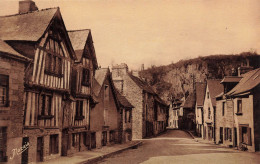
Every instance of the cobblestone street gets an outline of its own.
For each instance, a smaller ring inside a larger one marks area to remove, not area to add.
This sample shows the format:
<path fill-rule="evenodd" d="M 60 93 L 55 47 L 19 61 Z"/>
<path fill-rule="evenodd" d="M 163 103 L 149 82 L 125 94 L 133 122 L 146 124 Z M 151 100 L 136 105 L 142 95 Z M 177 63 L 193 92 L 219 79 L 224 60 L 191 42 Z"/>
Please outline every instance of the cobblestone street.
<path fill-rule="evenodd" d="M 143 144 L 136 149 L 131 149 L 118 154 L 104 160 L 98 163 L 130 163 L 128 164 L 137 163 L 199 163 L 233 163 L 244 163 L 259 163 L 260 159 L 260 153 L 253 153 L 243 152 L 229 148 L 225 148 L 215 145 L 203 143 L 198 142 L 190 137 L 190 135 L 183 131 L 179 130 L 169 130 L 165 133 L 155 138 L 147 139 L 143 140 Z"/>

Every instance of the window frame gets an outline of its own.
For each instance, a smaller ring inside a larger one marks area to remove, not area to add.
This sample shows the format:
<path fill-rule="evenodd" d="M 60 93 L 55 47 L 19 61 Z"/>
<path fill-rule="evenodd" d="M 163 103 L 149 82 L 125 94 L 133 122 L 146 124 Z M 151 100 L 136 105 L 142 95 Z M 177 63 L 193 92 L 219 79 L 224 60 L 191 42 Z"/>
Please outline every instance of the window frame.
<path fill-rule="evenodd" d="M 38 115 L 38 119 L 40 120 L 45 119 L 50 119 L 54 117 L 55 116 L 51 114 L 52 105 L 53 101 L 52 102 L 53 97 L 52 95 L 47 93 L 42 93 L 44 94 L 40 94 L 39 97 L 39 101 L 41 105 L 39 105 L 38 110 L 40 111 Z M 48 97 L 49 98 L 48 105 L 46 104 L 47 100 L 46 98 Z"/>
<path fill-rule="evenodd" d="M 242 99 L 238 99 L 237 102 L 237 113 L 235 114 L 242 114 L 243 109 L 242 108 Z"/>
<path fill-rule="evenodd" d="M 83 105 L 84 104 L 83 100 L 77 100 L 76 103 L 75 118 L 75 120 L 82 120 L 86 117 L 82 114 L 84 113 L 83 110 L 84 110 Z"/>
<path fill-rule="evenodd" d="M 85 86 L 90 86 L 90 70 L 86 68 L 83 68 L 82 71 L 82 85 Z"/>
<path fill-rule="evenodd" d="M 222 116 L 225 116 L 225 110 L 226 102 L 224 100 L 222 103 Z"/>
<path fill-rule="evenodd" d="M 9 75 L 0 74 L 0 87 L 3 88 L 3 92 L 5 89 L 5 94 L 4 92 L 2 96 L 1 94 L 1 98 L 5 99 L 4 100 L 4 102 L 0 104 L 0 107 L 8 107 L 9 105 Z M 2 80 L 3 78 L 3 82 Z"/>

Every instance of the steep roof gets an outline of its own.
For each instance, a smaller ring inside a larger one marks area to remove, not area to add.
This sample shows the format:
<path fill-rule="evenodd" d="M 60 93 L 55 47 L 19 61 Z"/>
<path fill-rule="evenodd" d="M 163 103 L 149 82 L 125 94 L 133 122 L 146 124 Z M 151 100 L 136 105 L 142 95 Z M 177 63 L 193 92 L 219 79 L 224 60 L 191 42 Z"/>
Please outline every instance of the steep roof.
<path fill-rule="evenodd" d="M 242 78 L 243 77 L 233 76 L 226 76 L 226 78 L 225 76 L 221 82 L 222 83 L 238 83 Z"/>
<path fill-rule="evenodd" d="M 196 94 L 193 93 L 189 94 L 189 95 L 185 101 L 184 100 L 183 108 L 191 108 L 189 109 L 195 108 L 195 104 L 196 98 L 195 100 L 195 95 Z"/>
<path fill-rule="evenodd" d="M 73 47 L 75 51 L 76 50 L 83 50 L 85 46 L 88 36 L 90 32 L 90 30 L 88 29 L 84 29 L 86 30 L 76 30 L 68 31 L 69 36 Z"/>
<path fill-rule="evenodd" d="M 130 77 L 137 85 L 139 87 L 147 92 L 152 94 L 156 94 L 152 87 L 146 82 L 137 77 L 130 74 L 129 75 Z"/>
<path fill-rule="evenodd" d="M 128 108 L 134 108 L 134 106 L 122 95 L 121 95 L 117 89 L 115 89 L 116 91 L 116 95 L 118 100 L 120 104 L 121 105 Z"/>
<path fill-rule="evenodd" d="M 25 61 L 29 61 L 30 59 L 22 55 L 16 51 L 10 46 L 2 40 L 0 38 L 0 53 L 1 55 L 8 54 L 8 56 L 18 59 L 25 60 Z"/>
<path fill-rule="evenodd" d="M 109 71 L 109 69 L 107 68 L 102 68 L 97 70 L 96 69 L 95 75 L 94 86 L 93 90 L 96 96 L 98 96 L 102 86 L 103 86 L 103 84 Z"/>
<path fill-rule="evenodd" d="M 203 106 L 204 102 L 205 95 L 206 89 L 206 83 L 196 83 L 196 101 L 198 106 Z"/>
<path fill-rule="evenodd" d="M 207 79 L 207 84 L 209 89 L 209 93 L 211 98 L 212 105 L 215 106 L 216 106 L 216 96 L 220 94 L 220 93 L 224 91 L 224 88 L 222 84 L 220 84 L 221 80 L 222 79 L 209 79 L 208 81 Z"/>
<path fill-rule="evenodd" d="M 86 43 L 90 38 L 90 40 L 91 44 L 93 42 L 92 39 L 91 30 L 89 29 L 84 29 L 80 30 L 74 30 L 68 31 L 68 34 L 70 38 L 74 51 L 75 50 L 77 58 L 77 61 L 80 61 L 82 57 Z M 98 66 L 95 51 L 94 49 L 93 56 L 91 56 L 93 60 L 94 67 L 97 68 Z"/>
<path fill-rule="evenodd" d="M 259 85 L 260 81 L 260 68 L 253 70 L 247 73 L 242 75 L 243 78 L 240 81 L 232 90 L 227 93 L 228 96 L 235 96 L 240 94 L 245 93 L 251 90 L 257 86 Z"/>
<path fill-rule="evenodd" d="M 49 25 L 56 12 L 57 12 L 58 8 L 52 8 L 48 9 L 38 10 L 36 11 L 23 14 L 19 14 L 7 16 L 1 16 L 0 19 L 0 38 L 3 40 L 7 40 L 28 41 L 38 41 L 42 36 Z"/>

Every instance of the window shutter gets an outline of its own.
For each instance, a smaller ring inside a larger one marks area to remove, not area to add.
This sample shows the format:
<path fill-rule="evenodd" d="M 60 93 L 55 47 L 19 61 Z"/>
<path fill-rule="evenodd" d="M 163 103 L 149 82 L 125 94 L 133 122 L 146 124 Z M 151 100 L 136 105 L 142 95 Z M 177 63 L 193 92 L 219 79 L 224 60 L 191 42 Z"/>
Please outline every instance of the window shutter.
<path fill-rule="evenodd" d="M 247 129 L 248 139 L 248 145 L 251 146 L 252 146 L 251 137 L 251 128 L 248 127 Z"/>
<path fill-rule="evenodd" d="M 232 130 L 233 129 L 229 128 L 229 140 L 232 141 Z"/>

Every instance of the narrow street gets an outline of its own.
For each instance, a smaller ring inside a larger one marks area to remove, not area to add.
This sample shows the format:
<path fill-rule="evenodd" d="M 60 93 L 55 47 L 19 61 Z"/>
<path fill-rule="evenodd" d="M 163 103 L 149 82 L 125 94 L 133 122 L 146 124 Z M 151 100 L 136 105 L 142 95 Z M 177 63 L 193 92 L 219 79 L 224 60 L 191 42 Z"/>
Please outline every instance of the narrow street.
<path fill-rule="evenodd" d="M 131 149 L 105 159 L 99 162 L 100 164 L 107 163 L 111 164 L 120 163 L 127 163 L 131 164 L 136 163 L 168 163 L 187 163 L 191 164 L 196 163 L 231 163 L 229 164 L 237 163 L 235 164 L 244 163 L 259 163 L 260 159 L 260 153 L 253 153 L 243 152 L 228 148 L 225 148 L 215 145 L 200 143 L 192 139 L 190 135 L 183 131 L 179 130 L 169 130 L 165 133 L 155 138 L 147 139 L 143 139 L 143 144 L 136 149 Z"/>

